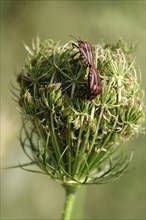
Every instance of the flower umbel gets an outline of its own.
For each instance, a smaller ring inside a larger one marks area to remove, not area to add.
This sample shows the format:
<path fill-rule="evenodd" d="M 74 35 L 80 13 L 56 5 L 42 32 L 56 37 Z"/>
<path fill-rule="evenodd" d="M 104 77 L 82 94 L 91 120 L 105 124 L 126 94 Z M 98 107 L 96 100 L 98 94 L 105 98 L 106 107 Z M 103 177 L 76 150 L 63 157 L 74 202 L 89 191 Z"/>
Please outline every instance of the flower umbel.
<path fill-rule="evenodd" d="M 143 92 L 140 87 L 138 74 L 133 61 L 129 55 L 130 50 L 121 40 L 114 46 L 102 44 L 94 45 L 93 50 L 95 58 L 95 66 L 99 70 L 102 88 L 102 92 L 92 100 L 88 100 L 89 87 L 88 86 L 88 78 L 89 68 L 82 60 L 79 55 L 73 56 L 74 53 L 78 51 L 78 48 L 72 49 L 72 42 L 68 42 L 66 45 L 62 46 L 52 40 L 41 41 L 37 38 L 32 44 L 32 50 L 27 45 L 28 56 L 25 64 L 17 79 L 20 87 L 20 93 L 18 98 L 23 120 L 23 124 L 20 137 L 21 145 L 24 151 L 31 161 L 28 165 L 35 164 L 41 169 L 43 173 L 49 175 L 54 179 L 64 185 L 74 185 L 98 183 L 105 183 L 119 178 L 127 167 L 130 159 L 127 155 L 127 151 L 123 143 L 143 131 L 144 115 L 144 106 L 141 100 Z"/>

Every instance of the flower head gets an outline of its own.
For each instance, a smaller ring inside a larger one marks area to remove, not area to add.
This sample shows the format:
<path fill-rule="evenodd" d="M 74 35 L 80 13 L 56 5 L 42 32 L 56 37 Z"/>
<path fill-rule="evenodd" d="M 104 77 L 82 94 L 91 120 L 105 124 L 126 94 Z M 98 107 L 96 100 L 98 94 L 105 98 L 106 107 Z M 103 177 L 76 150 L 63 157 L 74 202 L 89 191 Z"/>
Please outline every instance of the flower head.
<path fill-rule="evenodd" d="M 41 41 L 37 38 L 32 44 L 32 49 L 25 45 L 28 52 L 26 63 L 23 68 L 17 79 L 20 89 L 19 100 L 19 104 L 23 117 L 23 124 L 20 139 L 23 150 L 33 163 L 31 164 L 36 164 L 44 173 L 63 184 L 87 184 L 108 182 L 117 178 L 122 175 L 129 162 L 125 148 L 123 143 L 141 132 L 143 128 L 144 118 L 144 106 L 141 100 L 143 92 L 140 87 L 138 75 L 134 65 L 134 62 L 129 55 L 130 49 L 121 40 L 115 45 L 98 44 L 93 46 L 93 51 L 95 59 L 95 66 L 98 70 L 102 88 L 102 92 L 96 96 L 93 100 L 88 100 L 89 92 L 88 79 L 89 67 L 84 63 L 79 54 L 75 55 L 79 48 L 72 49 L 72 41 L 62 46 L 52 40 Z"/>

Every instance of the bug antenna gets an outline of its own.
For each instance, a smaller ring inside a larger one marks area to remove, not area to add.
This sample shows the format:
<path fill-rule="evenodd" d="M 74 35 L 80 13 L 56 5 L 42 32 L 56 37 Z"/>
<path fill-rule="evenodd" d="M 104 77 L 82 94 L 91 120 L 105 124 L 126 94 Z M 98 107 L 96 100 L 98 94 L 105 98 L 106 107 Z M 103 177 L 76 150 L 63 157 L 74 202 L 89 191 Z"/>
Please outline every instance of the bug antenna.
<path fill-rule="evenodd" d="M 81 42 L 81 37 L 79 35 L 79 39 Z"/>
<path fill-rule="evenodd" d="M 78 40 L 75 36 L 71 35 L 68 36 L 70 36 L 76 40 L 77 42 Z"/>

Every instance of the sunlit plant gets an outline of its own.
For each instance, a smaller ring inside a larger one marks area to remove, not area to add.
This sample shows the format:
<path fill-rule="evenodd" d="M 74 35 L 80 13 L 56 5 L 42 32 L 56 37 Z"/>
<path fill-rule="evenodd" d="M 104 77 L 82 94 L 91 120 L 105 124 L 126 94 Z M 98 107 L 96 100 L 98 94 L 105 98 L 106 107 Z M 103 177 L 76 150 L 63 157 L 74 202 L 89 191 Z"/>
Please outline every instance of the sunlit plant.
<path fill-rule="evenodd" d="M 88 184 L 98 184 L 107 183 L 115 180 L 122 176 L 131 159 L 131 154 L 128 153 L 125 143 L 143 131 L 144 117 L 144 106 L 142 100 L 143 92 L 140 87 L 140 78 L 134 62 L 130 56 L 133 47 L 128 47 L 123 41 L 119 40 L 116 45 L 98 44 L 92 46 L 95 63 L 95 68 L 98 68 L 102 92 L 92 100 L 89 99 L 89 83 L 88 81 L 89 67 L 84 61 L 78 53 L 75 57 L 74 55 L 79 49 L 72 47 L 73 40 L 62 46 L 57 42 L 50 39 L 42 41 L 38 38 L 32 42 L 31 48 L 25 45 L 28 55 L 24 66 L 16 78 L 19 85 L 19 96 L 17 93 L 17 100 L 22 117 L 22 128 L 20 134 L 20 142 L 23 150 L 30 160 L 29 164 L 23 164 L 19 167 L 34 172 L 44 173 L 61 184 L 65 188 L 67 196 L 62 216 L 62 220 L 69 220 L 76 190 L 83 185 Z M 32 165 L 36 165 L 40 168 L 35 170 L 27 167 Z"/>

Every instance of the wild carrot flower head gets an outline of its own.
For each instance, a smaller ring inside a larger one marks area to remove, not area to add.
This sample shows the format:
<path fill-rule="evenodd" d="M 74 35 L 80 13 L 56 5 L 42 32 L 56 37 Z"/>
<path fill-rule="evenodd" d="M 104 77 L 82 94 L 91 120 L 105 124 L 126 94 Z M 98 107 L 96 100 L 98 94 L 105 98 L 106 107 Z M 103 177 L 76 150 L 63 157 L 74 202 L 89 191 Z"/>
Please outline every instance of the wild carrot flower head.
<path fill-rule="evenodd" d="M 144 106 L 141 99 L 143 92 L 140 87 L 139 76 L 134 63 L 129 54 L 132 48 L 128 48 L 121 40 L 115 45 L 98 44 L 93 46 L 94 63 L 99 72 L 100 82 L 103 91 L 92 100 L 88 100 L 89 91 L 88 80 L 89 68 L 80 57 L 80 54 L 73 56 L 78 51 L 78 47 L 73 49 L 71 41 L 62 46 L 57 42 L 50 40 L 41 41 L 37 38 L 32 44 L 32 49 L 25 45 L 28 55 L 24 66 L 17 79 L 20 90 L 18 101 L 21 111 L 23 120 L 23 124 L 20 136 L 21 145 L 24 151 L 31 161 L 28 165 L 36 164 L 41 169 L 43 173 L 49 175 L 57 181 L 63 184 L 82 184 L 103 183 L 111 181 L 121 176 L 128 164 L 130 159 L 127 154 L 123 143 L 130 140 L 141 132 L 143 128 L 144 118 Z"/>

